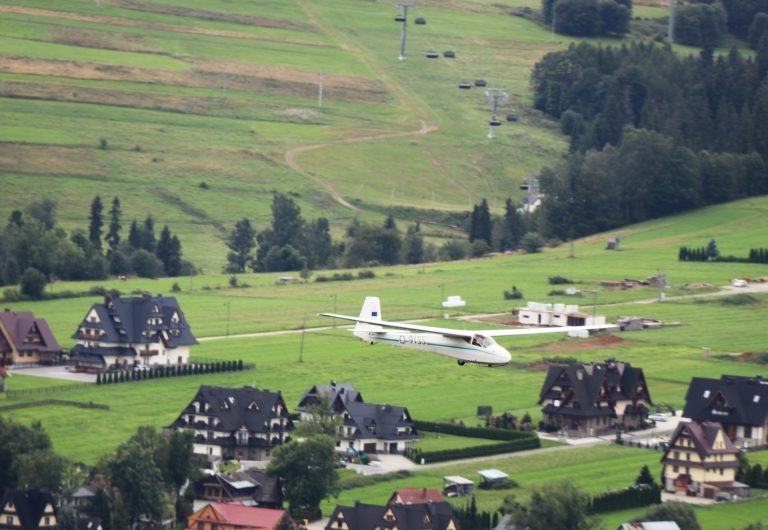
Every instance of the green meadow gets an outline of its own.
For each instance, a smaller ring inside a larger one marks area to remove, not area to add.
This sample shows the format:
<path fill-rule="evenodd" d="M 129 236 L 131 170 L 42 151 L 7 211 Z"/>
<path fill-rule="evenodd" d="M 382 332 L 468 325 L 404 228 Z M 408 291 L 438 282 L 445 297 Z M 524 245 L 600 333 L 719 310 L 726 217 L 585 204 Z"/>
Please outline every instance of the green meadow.
<path fill-rule="evenodd" d="M 3 126 L 0 133 L 0 180 L 6 189 L 34 190 L 32 194 L 0 196 L 0 219 L 25 206 L 26 197 L 45 196 L 57 199 L 59 224 L 67 230 L 87 227 L 88 207 L 94 195 L 121 198 L 125 225 L 152 213 L 158 227 L 167 224 L 182 242 L 184 254 L 205 274 L 218 274 L 227 258 L 223 240 L 238 220 L 248 216 L 260 230 L 269 224 L 271 196 L 276 191 L 292 194 L 307 219 L 325 216 L 338 237 L 353 218 L 380 223 L 387 208 L 408 206 L 411 213 L 395 213 L 402 228 L 433 211 L 467 211 L 484 198 L 498 214 L 509 196 L 518 203 L 524 198 L 519 185 L 546 165 L 552 165 L 568 147 L 557 126 L 530 109 L 529 75 L 534 64 L 545 54 L 573 43 L 514 13 L 515 8 L 539 8 L 538 1 L 522 0 L 505 6 L 486 0 L 463 3 L 425 3 L 411 10 L 411 18 L 425 17 L 427 25 L 408 24 L 406 60 L 399 60 L 401 24 L 395 23 L 393 4 L 347 0 L 265 2 L 194 0 L 187 2 L 149 1 L 134 9 L 119 3 L 66 0 L 59 2 L 1 0 L 0 55 L 5 66 L 0 74 Z M 494 140 L 487 138 L 491 108 L 483 89 L 458 90 L 458 82 L 480 79 L 508 94 L 497 113 L 516 113 L 520 120 L 497 128 Z M 322 186 L 330 186 L 355 207 L 342 207 Z M 664 17 L 664 10 L 641 8 L 643 18 Z M 440 53 L 438 61 L 425 58 L 427 50 Z M 456 52 L 453 60 L 441 56 L 447 50 Z"/>
<path fill-rule="evenodd" d="M 405 405 L 415 419 L 483 424 L 475 415 L 478 405 L 491 406 L 495 414 L 510 412 L 520 417 L 528 411 L 536 422 L 541 418 L 537 398 L 545 372 L 540 366 L 541 359 L 572 358 L 587 362 L 616 358 L 643 368 L 653 400 L 680 409 L 691 377 L 718 377 L 723 374 L 766 375 L 764 366 L 738 360 L 744 352 L 765 352 L 768 293 L 748 293 L 729 287 L 730 278 L 764 276 L 765 266 L 733 263 L 678 263 L 677 245 L 703 246 L 713 237 L 724 254 L 741 255 L 758 240 L 768 200 L 752 199 L 676 217 L 624 228 L 621 251 L 606 251 L 604 237 L 597 236 L 533 254 L 510 255 L 413 267 L 375 268 L 373 279 L 338 282 L 318 282 L 278 285 L 278 274 L 251 274 L 237 276 L 239 287 L 230 287 L 228 276 L 200 276 L 174 279 L 111 281 L 98 284 L 54 283 L 52 292 L 83 291 L 95 286 L 118 289 L 125 295 L 147 291 L 176 296 L 200 344 L 192 349 L 198 359 L 241 360 L 255 364 L 254 370 L 100 386 L 75 384 L 71 390 L 28 395 L 16 401 L 0 396 L 0 406 L 51 398 L 97 403 L 108 406 L 106 410 L 50 405 L 3 412 L 19 422 L 41 421 L 53 439 L 55 449 L 72 460 L 93 463 L 127 439 L 139 425 L 168 426 L 202 385 L 238 386 L 247 385 L 280 391 L 291 408 L 309 387 L 333 381 L 353 383 L 367 402 Z M 611 322 L 621 315 L 645 316 L 673 324 L 656 330 L 616 333 L 608 344 L 549 335 L 502 339 L 502 344 L 513 352 L 513 363 L 505 368 L 461 367 L 440 356 L 378 345 L 366 346 L 350 335 L 344 323 L 317 316 L 322 311 L 356 314 L 364 296 L 373 294 L 381 296 L 385 319 L 418 319 L 448 327 L 495 327 L 513 321 L 512 310 L 528 300 L 576 304 L 583 310 L 606 314 Z M 349 490 L 323 504 L 327 514 L 336 503 L 383 502 L 397 487 L 441 487 L 444 474 L 472 476 L 488 466 L 505 470 L 522 485 L 514 493 L 524 499 L 529 488 L 550 480 L 572 479 L 591 494 L 632 483 L 643 464 L 658 475 L 660 453 L 615 446 L 600 446 L 587 449 L 552 449 L 534 456 L 510 455 L 472 464 L 454 464 L 415 471 L 414 476 Z M 30 310 L 47 319 L 63 347 L 71 347 L 76 327 L 98 295 L 48 301 L 5 304 L 11 310 Z M 754 509 L 733 517 L 729 507 L 696 508 L 704 528 L 721 528 L 724 520 L 738 529 L 752 521 L 766 501 L 757 500 Z M 624 289 L 601 286 L 600 280 L 642 279 L 663 272 L 670 282 L 662 302 L 657 287 L 643 286 Z M 19 369 L 6 381 L 10 390 L 60 386 L 65 382 L 31 376 Z M 579 298 L 553 294 L 547 278 L 557 275 L 569 278 L 585 293 Z M 448 294 L 459 294 L 469 303 L 459 312 L 444 315 L 439 303 Z M 493 510 L 500 505 L 504 493 L 480 491 L 476 499 L 480 510 Z M 425 448 L 453 447 L 462 440 L 429 436 L 422 442 Z M 524 293 L 524 301 L 504 300 L 503 293 L 514 285 Z M 607 528 L 620 518 L 641 513 L 622 512 L 601 517 Z M 752 453 L 755 462 L 765 463 L 766 453 Z M 459 319 L 485 313 L 481 321 Z"/>

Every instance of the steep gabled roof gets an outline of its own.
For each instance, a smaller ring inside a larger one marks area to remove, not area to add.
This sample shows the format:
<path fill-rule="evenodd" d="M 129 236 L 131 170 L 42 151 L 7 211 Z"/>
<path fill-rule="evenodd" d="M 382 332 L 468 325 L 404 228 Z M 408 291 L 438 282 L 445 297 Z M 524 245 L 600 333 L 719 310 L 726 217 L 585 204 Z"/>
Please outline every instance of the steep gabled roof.
<path fill-rule="evenodd" d="M 662 461 L 668 458 L 669 454 L 674 451 L 680 451 L 680 446 L 676 445 L 676 441 L 682 437 L 687 437 L 692 441 L 694 449 L 702 462 L 707 457 L 720 454 L 735 454 L 739 453 L 739 449 L 735 447 L 723 430 L 722 426 L 716 422 L 680 422 L 670 439 L 670 443 L 663 456 Z M 733 465 L 738 467 L 738 462 L 734 460 Z M 719 447 L 715 445 L 719 441 Z"/>
<path fill-rule="evenodd" d="M 380 506 L 360 503 L 356 503 L 354 507 L 342 506 L 337 506 L 329 519 L 325 530 L 335 530 L 341 527 L 339 523 L 346 524 L 349 530 L 376 530 L 387 529 L 408 530 L 458 530 L 459 526 L 450 504 L 446 502 L 435 502 L 420 504 L 407 504 Z"/>
<path fill-rule="evenodd" d="M 52 496 L 49 492 L 38 490 L 28 490 L 26 491 L 11 491 L 5 497 L 0 508 L 3 514 L 8 513 L 4 510 L 11 505 L 16 514 L 18 515 L 22 530 L 36 530 L 40 527 L 47 512 L 54 520 L 56 516 L 54 500 Z M 52 519 L 51 524 L 57 522 Z"/>
<path fill-rule="evenodd" d="M 318 404 L 321 399 L 327 399 L 335 412 L 340 412 L 345 408 L 347 403 L 354 402 L 362 403 L 364 401 L 361 393 L 358 392 L 352 384 L 340 383 L 333 381 L 330 384 L 316 385 L 304 393 L 298 405 L 297 410 L 304 411 L 310 406 Z"/>
<path fill-rule="evenodd" d="M 158 336 L 170 348 L 197 343 L 175 297 L 169 297 L 144 295 L 140 297 L 125 298 L 106 296 L 104 303 L 93 305 L 71 338 L 78 339 L 80 333 L 79 328 L 100 330 L 101 334 L 99 341 L 113 343 L 144 344 L 155 343 Z"/>
<path fill-rule="evenodd" d="M 693 377 L 685 397 L 686 402 L 683 412 L 683 416 L 700 422 L 709 421 L 714 421 L 727 424 L 734 424 L 758 426 L 765 425 L 768 420 L 768 379 L 760 377 L 745 377 L 724 375 L 719 379 L 701 378 Z"/>
<path fill-rule="evenodd" d="M 355 402 L 347 403 L 346 410 L 349 416 L 344 419 L 344 425 L 352 425 L 356 427 L 354 438 L 403 439 L 417 438 L 418 434 L 413 426 L 413 422 L 406 408 L 398 406 L 370 404 Z M 398 427 L 410 427 L 411 431 L 408 435 L 398 434 Z"/>
<path fill-rule="evenodd" d="M 569 414 L 615 416 L 613 408 L 618 401 L 627 400 L 631 401 L 638 400 L 651 403 L 650 395 L 647 389 L 642 369 L 633 367 L 628 363 L 609 360 L 603 363 L 593 363 L 550 366 L 540 392 L 539 404 L 548 401 L 559 401 L 557 405 L 550 403 L 545 406 L 544 411 L 553 413 L 567 409 Z M 576 401 L 579 406 L 575 407 Z"/>
<path fill-rule="evenodd" d="M 269 420 L 279 416 L 287 417 L 287 411 L 284 401 L 280 392 L 271 392 L 267 390 L 260 390 L 254 387 L 231 388 L 207 386 L 203 385 L 185 410 L 172 425 L 179 426 L 185 424 L 185 417 L 196 401 L 209 405 L 204 414 L 217 418 L 221 423 L 212 430 L 218 431 L 233 432 L 243 428 L 251 432 L 265 432 L 269 430 Z M 288 419 L 288 431 L 293 428 L 292 422 Z M 276 412 L 277 408 L 282 410 L 281 415 Z"/>
<path fill-rule="evenodd" d="M 252 498 L 254 502 L 261 506 L 281 506 L 283 501 L 282 483 L 279 476 L 275 474 L 269 474 L 254 468 L 244 470 L 226 474 L 218 474 L 204 477 L 197 481 L 194 486 L 196 497 L 203 498 L 206 486 L 216 485 L 224 490 L 230 499 L 246 497 Z"/>
<path fill-rule="evenodd" d="M 17 351 L 31 351 L 55 353 L 60 351 L 61 349 L 46 321 L 41 318 L 37 318 L 30 312 L 16 312 L 5 310 L 0 313 L 0 320 L 4 329 L 9 333 L 7 338 L 0 330 L 0 351 L 11 351 L 10 345 L 14 345 Z"/>
<path fill-rule="evenodd" d="M 257 528 L 271 529 L 275 527 L 285 515 L 285 511 L 281 509 L 276 509 L 246 506 L 239 503 L 211 503 L 196 512 L 191 517 L 193 520 L 199 517 L 203 520 L 210 520 L 215 521 L 219 524 L 232 525 L 236 527 L 259 529 Z"/>

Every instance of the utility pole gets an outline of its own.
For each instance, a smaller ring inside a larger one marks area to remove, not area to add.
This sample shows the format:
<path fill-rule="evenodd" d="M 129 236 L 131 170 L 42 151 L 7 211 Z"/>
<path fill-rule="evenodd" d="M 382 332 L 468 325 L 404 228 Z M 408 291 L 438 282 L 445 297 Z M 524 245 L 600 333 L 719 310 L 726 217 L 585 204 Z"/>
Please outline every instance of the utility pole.
<path fill-rule="evenodd" d="M 406 3 L 400 3 L 396 4 L 396 8 L 403 11 L 403 15 L 398 17 L 398 19 L 401 19 L 402 24 L 401 35 L 401 41 L 399 59 L 401 61 L 405 60 L 405 46 L 406 42 L 407 20 L 408 9 L 411 7 L 415 7 L 416 4 L 412 2 Z"/>
<path fill-rule="evenodd" d="M 318 102 L 317 105 L 319 108 L 322 107 L 323 95 L 323 89 L 325 73 L 321 71 L 319 74 L 318 98 Z"/>

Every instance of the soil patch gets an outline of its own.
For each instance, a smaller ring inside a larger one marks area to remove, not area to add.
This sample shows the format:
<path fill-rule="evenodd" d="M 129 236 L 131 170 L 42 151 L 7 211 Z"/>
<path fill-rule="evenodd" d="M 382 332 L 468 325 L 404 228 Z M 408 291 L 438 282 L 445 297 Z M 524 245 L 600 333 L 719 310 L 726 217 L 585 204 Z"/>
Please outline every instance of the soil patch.
<path fill-rule="evenodd" d="M 572 341 L 559 342 L 550 344 L 543 348 L 542 351 L 549 352 L 566 352 L 587 350 L 631 345 L 632 341 L 627 341 L 622 338 L 612 334 L 602 334 L 586 339 L 580 339 Z"/>
<path fill-rule="evenodd" d="M 193 67 L 185 71 L 173 71 L 123 66 L 109 66 L 71 61 L 55 61 L 10 57 L 5 59 L 0 69 L 5 72 L 88 80 L 117 81 L 221 90 L 219 98 L 229 90 L 248 93 L 261 93 L 308 98 L 316 98 L 318 87 L 317 73 L 289 68 L 228 61 L 198 60 Z M 54 84 L 41 85 L 29 83 L 10 82 L 2 84 L 3 97 L 15 97 L 96 103 L 108 102 L 113 105 L 189 112 L 206 113 L 205 98 L 111 89 L 58 87 Z M 326 75 L 323 82 L 324 96 L 327 100 L 360 103 L 386 103 L 388 95 L 383 85 L 377 80 L 352 76 Z"/>

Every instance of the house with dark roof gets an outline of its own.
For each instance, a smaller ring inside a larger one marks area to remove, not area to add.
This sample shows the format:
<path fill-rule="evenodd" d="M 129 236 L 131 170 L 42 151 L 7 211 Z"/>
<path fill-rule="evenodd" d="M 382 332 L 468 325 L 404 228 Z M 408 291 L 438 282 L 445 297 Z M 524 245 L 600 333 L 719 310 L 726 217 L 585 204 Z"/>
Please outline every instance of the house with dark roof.
<path fill-rule="evenodd" d="M 95 370 L 104 370 L 110 367 L 125 369 L 137 365 L 177 365 L 189 363 L 189 347 L 197 343 L 175 297 L 169 297 L 144 295 L 139 297 L 123 298 L 116 296 L 106 296 L 103 303 L 95 304 L 89 309 L 72 338 L 78 341 L 71 351 L 71 362 L 77 366 Z"/>
<path fill-rule="evenodd" d="M 403 454 L 419 437 L 408 411 L 405 407 L 364 403 L 362 396 L 351 384 L 339 384 L 333 381 L 328 385 L 316 385 L 304 393 L 297 408 L 305 422 L 312 414 L 312 408 L 324 400 L 330 405 L 334 414 L 340 418 L 341 426 L 337 448 L 344 451 L 351 450 L 360 451 L 370 454 L 382 453 L 395 454 Z"/>
<path fill-rule="evenodd" d="M 346 409 L 347 403 L 354 402 L 364 403 L 364 401 L 361 393 L 357 391 L 353 385 L 344 383 L 340 384 L 332 380 L 329 384 L 321 385 L 315 385 L 305 392 L 299 402 L 297 409 L 300 412 L 302 421 L 308 419 L 311 415 L 312 408 L 320 406 L 325 401 L 335 413 L 340 414 Z"/>
<path fill-rule="evenodd" d="M 37 490 L 28 490 L 26 491 L 11 491 L 5 495 L 0 506 L 0 530 L 39 530 L 54 529 L 58 522 L 53 496 L 48 492 Z"/>
<path fill-rule="evenodd" d="M 225 459 L 250 460 L 269 460 L 272 449 L 291 440 L 290 434 L 294 427 L 281 393 L 258 389 L 251 386 L 236 388 L 201 386 L 192 400 L 169 428 L 191 431 L 194 437 L 193 452 L 206 458 L 210 461 Z"/>
<path fill-rule="evenodd" d="M 47 323 L 44 319 L 35 317 L 33 313 L 24 311 L 18 312 L 7 310 L 0 312 L 0 366 L 35 364 L 50 364 L 61 351 L 60 347 Z"/>
<path fill-rule="evenodd" d="M 748 377 L 724 375 L 719 379 L 693 377 L 686 393 L 683 417 L 700 422 L 712 421 L 720 423 L 731 441 L 739 447 L 745 449 L 762 447 L 768 445 L 768 378 L 759 377 Z"/>
<path fill-rule="evenodd" d="M 576 364 L 550 366 L 540 392 L 539 404 L 543 405 L 542 412 L 542 420 L 546 428 L 555 429 L 564 429 L 591 436 L 612 432 L 620 425 L 624 428 L 635 428 L 641 426 L 648 413 L 647 405 L 652 405 L 651 398 L 642 369 L 633 367 L 628 363 L 610 359 L 600 363 Z"/>
<path fill-rule="evenodd" d="M 213 501 L 231 503 L 236 502 L 246 505 L 270 508 L 282 508 L 283 502 L 283 492 L 281 478 L 275 474 L 268 474 L 258 469 L 252 468 L 230 473 L 205 476 L 194 483 L 195 507 Z"/>
<path fill-rule="evenodd" d="M 430 503 L 406 504 L 392 504 L 381 506 L 359 503 L 354 506 L 336 506 L 326 525 L 324 530 L 460 530 L 459 522 L 454 514 L 452 506 L 447 502 L 434 502 Z"/>
<path fill-rule="evenodd" d="M 680 422 L 670 439 L 669 445 L 661 459 L 663 488 L 667 492 L 696 497 L 713 498 L 717 493 L 725 492 L 742 497 L 748 496 L 749 486 L 734 480 L 739 466 L 738 455 L 740 451 L 730 440 L 720 424 L 716 422 L 693 422 Z"/>
<path fill-rule="evenodd" d="M 237 503 L 210 503 L 188 517 L 186 530 L 276 530 L 279 524 L 285 517 L 289 517 L 283 509 L 276 509 L 247 506 Z"/>

